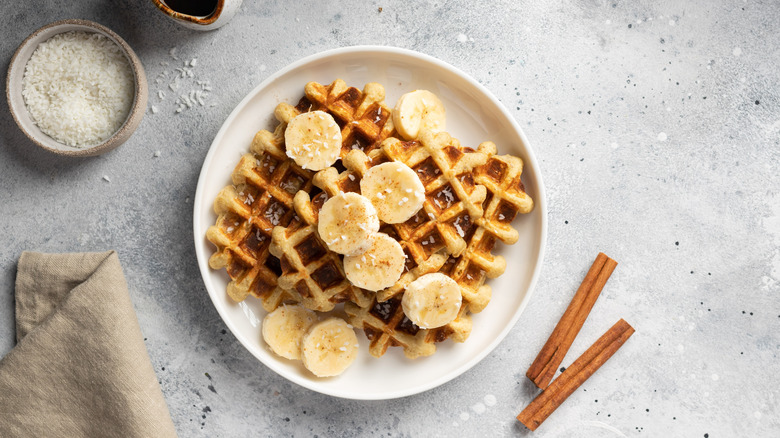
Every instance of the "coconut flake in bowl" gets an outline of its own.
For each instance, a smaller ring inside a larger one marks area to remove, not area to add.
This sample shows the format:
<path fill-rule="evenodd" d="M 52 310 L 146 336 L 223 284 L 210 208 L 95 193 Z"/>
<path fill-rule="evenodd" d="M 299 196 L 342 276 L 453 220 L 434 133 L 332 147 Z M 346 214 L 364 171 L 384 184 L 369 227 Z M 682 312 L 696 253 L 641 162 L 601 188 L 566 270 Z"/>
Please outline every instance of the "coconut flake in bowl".
<path fill-rule="evenodd" d="M 28 110 L 35 124 L 45 133 L 56 140 L 70 146 L 80 147 L 96 145 L 104 141 L 120 128 L 130 111 L 133 102 L 134 80 L 130 64 L 118 45 L 104 35 L 82 31 L 71 31 L 55 35 L 38 45 L 25 67 L 22 94 Z"/>

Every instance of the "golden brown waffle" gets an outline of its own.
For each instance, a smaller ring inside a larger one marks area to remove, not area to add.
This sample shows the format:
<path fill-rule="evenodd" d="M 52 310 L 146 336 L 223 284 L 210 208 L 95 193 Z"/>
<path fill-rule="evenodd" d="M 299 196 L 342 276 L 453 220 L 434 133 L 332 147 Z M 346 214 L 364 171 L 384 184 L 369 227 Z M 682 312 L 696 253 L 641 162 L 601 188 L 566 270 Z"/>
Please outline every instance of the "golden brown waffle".
<path fill-rule="evenodd" d="M 232 176 L 233 185 L 225 187 L 215 200 L 214 209 L 218 216 L 216 223 L 207 230 L 207 238 L 218 248 L 208 262 L 212 269 L 225 268 L 231 280 L 227 288 L 228 295 L 237 302 L 251 294 L 261 299 L 265 309 L 270 311 L 283 302 L 298 300 L 297 295 L 278 286 L 277 279 L 282 272 L 279 259 L 268 252 L 273 225 L 288 226 L 293 218 L 293 197 L 297 190 L 311 191 L 312 172 L 302 169 L 286 156 L 284 145 L 284 133 L 288 122 L 300 113 L 316 110 L 328 111 L 342 128 L 342 150 L 347 151 L 353 148 L 372 150 L 394 131 L 390 111 L 383 103 L 385 89 L 377 83 L 367 84 L 363 91 L 347 86 L 342 80 L 336 80 L 329 87 L 314 83 L 307 84 L 304 96 L 295 107 L 286 103 L 279 104 L 274 112 L 279 123 L 273 132 L 262 130 L 257 133 L 250 148 L 252 153 L 242 157 Z"/>
<path fill-rule="evenodd" d="M 212 269 L 225 268 L 231 280 L 227 287 L 227 293 L 234 301 L 242 301 L 249 293 L 261 299 L 265 309 L 271 310 L 283 302 L 295 300 L 293 296 L 277 285 L 277 278 L 281 271 L 278 259 L 268 254 L 273 226 L 289 223 L 293 216 L 293 196 L 299 189 L 311 190 L 311 173 L 294 166 L 291 161 L 269 152 L 256 155 L 246 154 L 241 158 L 232 175 L 233 184 L 222 189 L 215 200 L 214 209 L 218 217 L 216 223 L 207 230 L 207 239 L 216 245 L 217 251 L 210 257 L 209 264 Z"/>
<path fill-rule="evenodd" d="M 486 142 L 479 148 L 486 151 L 490 156 L 489 160 L 477 169 L 475 177 L 476 182 L 486 187 L 488 194 L 485 200 L 484 216 L 476 222 L 496 238 L 507 244 L 514 244 L 518 239 L 518 232 L 511 225 L 517 214 L 526 214 L 533 210 L 533 201 L 527 193 L 521 179 L 523 168 L 523 160 L 511 155 L 495 155 L 497 147 L 491 142 Z"/>
<path fill-rule="evenodd" d="M 328 249 L 317 233 L 317 218 L 319 210 L 327 198 L 322 192 L 311 199 L 307 192 L 301 191 L 295 196 L 294 203 L 297 215 L 288 227 L 278 226 L 274 228 L 270 248 L 271 253 L 280 259 L 282 273 L 278 280 L 279 285 L 286 290 L 293 291 L 306 308 L 319 311 L 331 311 L 338 303 L 349 301 L 365 306 L 369 305 L 375 293 L 358 288 L 350 283 L 346 278 L 341 257 Z"/>
<path fill-rule="evenodd" d="M 498 240 L 511 245 L 518 240 L 518 232 L 510 225 L 517 214 L 530 212 L 533 208 L 533 200 L 526 194 L 521 178 L 523 164 L 520 158 L 509 155 L 496 156 L 496 146 L 491 141 L 480 144 L 479 149 L 485 151 L 490 157 L 486 163 L 478 168 L 475 174 L 475 181 L 486 188 L 488 192 L 484 205 L 484 215 L 475 221 L 475 226 L 469 229 L 467 238 L 468 244 L 466 249 L 459 257 L 448 260 L 442 271 L 458 282 L 462 289 L 466 291 L 462 298 L 470 303 L 470 311 L 479 313 L 487 304 L 491 295 L 491 289 L 485 282 L 487 278 L 495 278 L 501 275 L 506 267 L 505 259 L 492 253 Z"/>

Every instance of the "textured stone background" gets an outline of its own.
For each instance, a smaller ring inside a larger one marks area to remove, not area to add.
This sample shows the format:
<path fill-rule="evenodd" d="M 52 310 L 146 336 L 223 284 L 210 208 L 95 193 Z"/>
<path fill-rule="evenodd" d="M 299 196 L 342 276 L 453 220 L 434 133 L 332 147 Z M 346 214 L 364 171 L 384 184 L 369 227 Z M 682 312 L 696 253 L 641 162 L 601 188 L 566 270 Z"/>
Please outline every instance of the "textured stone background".
<path fill-rule="evenodd" d="M 216 32 L 198 33 L 175 26 L 143 0 L 60 2 L 0 2 L 4 22 L 0 45 L 3 72 L 16 46 L 37 27 L 62 18 L 85 18 L 105 24 L 126 39 L 144 62 L 151 85 L 150 102 L 160 111 L 147 114 L 136 134 L 118 150 L 93 159 L 62 159 L 35 148 L 13 124 L 4 99 L 0 104 L 0 262 L 0 356 L 14 346 L 13 285 L 17 259 L 23 250 L 58 252 L 118 249 L 154 366 L 181 436 L 524 436 L 528 433 L 513 418 L 534 395 L 523 376 L 598 250 L 621 262 L 564 364 L 568 364 L 620 316 L 637 327 L 637 333 L 616 356 L 537 431 L 539 437 L 680 436 L 692 437 L 775 436 L 780 428 L 779 372 L 780 330 L 780 46 L 780 8 L 776 1 L 498 1 L 481 3 L 470 1 L 246 1 L 233 21 Z M 476 78 L 500 98 L 522 125 L 539 159 L 548 192 L 550 226 L 547 252 L 538 286 L 524 315 L 501 345 L 476 367 L 448 384 L 420 395 L 386 402 L 362 402 L 336 399 L 296 387 L 264 367 L 233 338 L 215 311 L 202 284 L 193 252 L 191 213 L 197 175 L 213 137 L 233 107 L 263 79 L 296 59 L 327 49 L 358 44 L 392 45 L 417 50 L 447 61 Z M 213 89 L 204 106 L 176 114 L 173 93 L 160 100 L 155 93 L 169 82 L 154 83 L 159 74 L 179 62 L 170 55 L 173 47 L 180 60 L 198 58 L 194 79 L 210 81 Z"/>

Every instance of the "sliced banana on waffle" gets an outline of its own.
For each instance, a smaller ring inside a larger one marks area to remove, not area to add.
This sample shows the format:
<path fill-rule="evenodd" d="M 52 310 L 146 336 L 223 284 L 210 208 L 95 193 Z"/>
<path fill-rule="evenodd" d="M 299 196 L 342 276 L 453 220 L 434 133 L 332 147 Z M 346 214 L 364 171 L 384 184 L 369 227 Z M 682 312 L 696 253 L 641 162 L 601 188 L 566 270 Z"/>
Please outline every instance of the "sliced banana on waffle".
<path fill-rule="evenodd" d="M 399 133 L 407 140 L 412 140 L 417 138 L 420 131 L 424 130 L 439 131 L 445 130 L 445 123 L 446 119 L 444 106 L 438 97 L 430 91 L 424 90 L 416 90 L 401 96 L 392 112 L 394 125 Z"/>
<path fill-rule="evenodd" d="M 312 111 L 295 116 L 287 126 L 284 134 L 286 151 L 287 155 L 303 168 L 318 171 L 333 165 L 339 157 L 342 145 L 341 129 L 330 114 L 322 111 Z"/>
<path fill-rule="evenodd" d="M 425 200 L 425 189 L 418 175 L 408 165 L 398 162 L 387 162 L 368 168 L 360 182 L 361 192 L 363 196 L 367 197 L 376 208 L 380 220 L 390 224 L 402 223 L 414 216 L 422 207 Z"/>
<path fill-rule="evenodd" d="M 375 208 L 369 199 L 356 193 L 350 192 L 337 195 L 327 200 L 323 205 L 319 213 L 318 224 L 318 231 L 321 238 L 331 250 L 337 253 L 347 255 L 356 255 L 365 252 L 371 244 L 371 238 L 379 229 L 379 219 Z"/>
<path fill-rule="evenodd" d="M 358 340 L 352 327 L 340 318 L 332 317 L 312 326 L 303 338 L 302 345 L 302 360 L 305 367 L 318 377 L 327 377 L 339 375 L 348 368 L 357 357 L 358 349 Z"/>
<path fill-rule="evenodd" d="M 396 240 L 384 233 L 377 233 L 372 238 L 371 246 L 362 254 L 354 256 L 344 256 L 344 267 L 347 279 L 356 286 L 367 290 L 376 291 L 387 288 L 395 284 L 403 273 L 406 257 L 401 246 Z"/>
<path fill-rule="evenodd" d="M 453 279 L 441 273 L 431 273 L 420 277 L 408 285 L 403 295 L 402 306 L 404 313 L 413 323 L 422 328 L 427 329 L 441 327 L 453 321 L 459 313 L 462 302 L 462 297 L 460 287 Z"/>
<path fill-rule="evenodd" d="M 274 353 L 284 358 L 297 360 L 301 358 L 301 342 L 304 335 L 309 329 L 318 319 L 316 315 L 313 311 L 306 309 L 300 305 L 282 305 L 272 312 L 266 315 L 262 324 L 262 335 L 265 341 Z"/>

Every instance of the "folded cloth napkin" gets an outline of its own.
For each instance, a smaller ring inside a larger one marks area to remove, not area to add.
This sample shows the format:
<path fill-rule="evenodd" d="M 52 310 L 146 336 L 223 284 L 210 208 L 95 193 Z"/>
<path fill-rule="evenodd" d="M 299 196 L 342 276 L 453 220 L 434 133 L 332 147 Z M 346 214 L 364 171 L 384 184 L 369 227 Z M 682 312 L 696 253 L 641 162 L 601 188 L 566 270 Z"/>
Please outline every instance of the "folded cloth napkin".
<path fill-rule="evenodd" d="M 0 362 L 0 437 L 176 437 L 176 432 L 144 344 L 143 339 L 132 305 L 117 254 L 112 251 L 103 253 L 57 254 L 23 253 L 18 264 L 15 293 L 17 344 Z"/>

